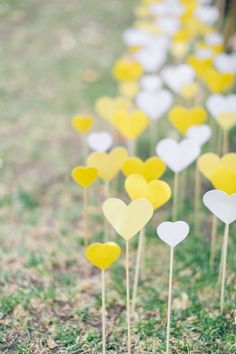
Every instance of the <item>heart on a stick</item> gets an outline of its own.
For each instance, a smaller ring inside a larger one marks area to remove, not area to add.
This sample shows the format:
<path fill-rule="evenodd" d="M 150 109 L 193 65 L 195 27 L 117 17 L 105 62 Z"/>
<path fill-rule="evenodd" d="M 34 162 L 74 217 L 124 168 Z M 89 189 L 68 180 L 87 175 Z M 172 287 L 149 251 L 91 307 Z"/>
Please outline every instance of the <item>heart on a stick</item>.
<path fill-rule="evenodd" d="M 113 141 L 112 135 L 110 133 L 106 132 L 93 132 L 95 133 L 90 133 L 87 138 L 87 142 L 90 148 L 94 151 L 100 152 L 104 152 L 108 150 L 111 146 Z"/>
<path fill-rule="evenodd" d="M 85 253 L 87 258 L 90 262 L 91 263 L 100 269 L 103 270 L 111 266 L 113 262 L 114 262 L 119 258 L 121 251 L 120 246 L 117 244 L 113 242 L 108 242 L 103 244 L 101 243 L 94 243 L 88 246 L 86 249 Z"/>
<path fill-rule="evenodd" d="M 127 241 L 140 231 L 147 223 L 151 218 L 153 214 L 153 208 L 150 202 L 145 199 L 140 199 L 133 201 L 128 205 L 127 205 L 121 200 L 117 198 L 109 198 L 104 202 L 103 207 L 103 212 L 105 216 L 110 223 L 119 235 Z"/>
<path fill-rule="evenodd" d="M 172 247 L 174 247 L 184 240 L 187 236 L 189 233 L 189 226 L 186 222 L 182 221 L 178 221 L 174 222 L 164 222 L 160 224 L 157 228 L 157 233 L 161 240 L 165 242 L 167 244 Z"/>
<path fill-rule="evenodd" d="M 215 215 L 222 221 L 226 224 L 230 224 L 236 220 L 236 193 L 230 196 L 226 193 L 222 191 L 218 190 L 211 190 L 206 193 L 203 197 L 203 201 L 206 207 Z"/>

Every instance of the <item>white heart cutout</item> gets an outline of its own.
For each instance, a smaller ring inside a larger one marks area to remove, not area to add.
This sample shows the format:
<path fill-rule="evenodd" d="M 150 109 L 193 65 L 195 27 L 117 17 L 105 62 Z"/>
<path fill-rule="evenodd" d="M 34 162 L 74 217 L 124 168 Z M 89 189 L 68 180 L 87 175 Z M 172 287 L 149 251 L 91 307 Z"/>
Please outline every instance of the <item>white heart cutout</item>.
<path fill-rule="evenodd" d="M 157 228 L 157 233 L 160 239 L 170 246 L 174 247 L 184 240 L 188 235 L 190 230 L 189 226 L 186 222 L 182 221 L 178 221 L 174 222 L 164 222 L 160 224 Z"/>
<path fill-rule="evenodd" d="M 140 81 L 140 85 L 143 91 L 148 91 L 152 92 L 158 90 L 162 87 L 163 83 L 161 78 L 160 77 L 160 76 L 152 74 L 150 74 L 142 77 Z"/>
<path fill-rule="evenodd" d="M 206 207 L 215 215 L 222 221 L 226 224 L 230 224 L 236 220 L 236 193 L 230 196 L 226 193 L 220 190 L 211 190 L 206 193 L 203 197 L 203 201 Z"/>
<path fill-rule="evenodd" d="M 113 141 L 112 135 L 110 133 L 106 132 L 92 132 L 94 133 L 90 133 L 87 138 L 87 142 L 91 150 L 98 152 L 104 152 L 108 150 L 112 145 Z"/>
<path fill-rule="evenodd" d="M 217 21 L 220 15 L 219 9 L 215 6 L 200 6 L 196 9 L 195 13 L 196 17 L 201 21 L 206 24 L 211 26 L 212 25 Z"/>
<path fill-rule="evenodd" d="M 173 98 L 171 93 L 167 90 L 162 89 L 156 92 L 142 91 L 137 95 L 136 99 L 136 103 L 137 107 L 144 111 L 149 117 L 149 118 L 153 120 L 157 120 L 163 116 L 168 110 L 171 106 L 173 102 Z"/>
<path fill-rule="evenodd" d="M 174 139 L 168 138 L 162 140 L 157 144 L 156 149 L 157 154 L 166 164 L 173 172 L 178 173 L 182 171 L 192 163 L 199 157 L 201 150 L 200 146 L 196 142 L 189 139 L 184 139 L 179 142 Z"/>
<path fill-rule="evenodd" d="M 183 65 L 175 66 L 167 66 L 162 70 L 161 75 L 161 76 L 166 84 L 168 86 L 176 93 L 182 92 L 181 91 L 184 85 L 192 83 L 194 79 L 195 75 L 194 71 L 192 67 L 186 64 L 181 64 Z"/>
<path fill-rule="evenodd" d="M 207 100 L 206 105 L 208 110 L 213 117 L 217 118 L 219 115 L 227 113 L 236 113 L 236 94 L 231 94 L 227 96 L 226 96 L 219 94 L 212 94 Z"/>
<path fill-rule="evenodd" d="M 206 143 L 210 138 L 212 134 L 212 131 L 209 125 L 204 124 L 202 125 L 196 125 L 189 128 L 186 135 L 189 139 L 194 141 L 200 145 L 200 146 Z"/>

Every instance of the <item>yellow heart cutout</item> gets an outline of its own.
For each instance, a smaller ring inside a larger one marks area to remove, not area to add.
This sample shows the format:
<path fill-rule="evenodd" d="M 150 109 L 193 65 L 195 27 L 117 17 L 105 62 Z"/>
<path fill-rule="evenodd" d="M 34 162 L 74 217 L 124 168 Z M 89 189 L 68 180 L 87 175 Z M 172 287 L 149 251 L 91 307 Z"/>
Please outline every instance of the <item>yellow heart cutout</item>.
<path fill-rule="evenodd" d="M 87 160 L 87 165 L 93 167 L 95 167 L 98 171 L 98 173 L 99 177 L 106 181 L 109 181 L 113 179 L 118 173 L 121 169 L 122 166 L 124 162 L 127 158 L 128 154 L 126 149 L 122 147 L 117 147 L 110 151 L 110 153 L 102 152 L 95 152 L 89 155 L 88 159 Z"/>
<path fill-rule="evenodd" d="M 236 193 L 236 168 L 235 170 L 225 167 L 221 167 L 216 170 L 213 174 L 211 180 L 212 183 L 215 188 L 221 190 L 230 195 Z"/>
<path fill-rule="evenodd" d="M 92 127 L 94 123 L 94 119 L 90 116 L 74 116 L 71 121 L 72 127 L 77 131 L 83 134 L 87 133 Z"/>
<path fill-rule="evenodd" d="M 135 139 L 144 131 L 147 126 L 149 121 L 147 116 L 141 111 L 140 110 L 136 110 L 131 113 L 129 113 L 126 111 L 117 111 L 114 115 L 113 121 L 115 126 L 117 129 L 125 138 L 130 140 Z"/>
<path fill-rule="evenodd" d="M 126 98 L 121 97 L 113 98 L 115 99 L 108 97 L 104 96 L 104 97 L 99 98 L 96 102 L 95 108 L 97 113 L 103 118 L 108 121 L 108 122 L 113 124 L 113 118 L 116 111 L 121 110 L 127 111 L 132 108 L 132 104 L 130 100 Z"/>
<path fill-rule="evenodd" d="M 195 72 L 198 77 L 203 77 L 207 69 L 208 69 L 212 67 L 212 58 L 199 58 L 195 56 L 191 55 L 193 56 L 188 57 L 187 62 L 187 64 L 191 65 L 193 68 Z"/>
<path fill-rule="evenodd" d="M 126 191 L 131 199 L 134 200 L 141 198 L 147 199 L 152 205 L 154 209 L 158 208 L 164 204 L 170 199 L 171 195 L 171 190 L 169 186 L 166 182 L 159 180 L 154 180 L 148 183 L 146 181 L 141 175 L 133 174 L 126 178 L 125 187 Z"/>
<path fill-rule="evenodd" d="M 87 247 L 85 252 L 86 256 L 86 257 L 89 261 L 91 263 L 97 267 L 102 270 L 106 269 L 112 265 L 119 257 L 121 252 L 120 246 L 116 243 L 112 242 L 108 242 L 103 244 L 101 243 L 95 243 L 91 244 Z"/>
<path fill-rule="evenodd" d="M 152 157 L 144 161 L 136 157 L 131 157 L 126 160 L 125 161 L 122 168 L 122 171 L 126 177 L 133 174 L 137 174 L 142 176 L 147 180 L 145 181 L 149 182 L 152 180 L 160 178 L 164 173 L 166 170 L 166 166 L 162 160 L 158 157 Z"/>
<path fill-rule="evenodd" d="M 83 188 L 87 188 L 96 180 L 98 176 L 98 172 L 96 168 L 92 167 L 88 167 L 78 166 L 74 168 L 73 169 L 71 175 L 75 182 L 82 186 Z"/>
<path fill-rule="evenodd" d="M 232 86 L 234 81 L 234 75 L 231 73 L 223 73 L 219 72 L 212 68 L 206 70 L 205 74 L 202 78 L 206 84 L 209 90 L 214 93 L 219 93 L 224 91 Z"/>
<path fill-rule="evenodd" d="M 139 199 L 134 201 L 127 205 L 121 200 L 116 198 L 109 198 L 104 202 L 103 207 L 103 212 L 105 216 L 110 223 L 119 235 L 128 241 L 130 239 L 140 231 L 147 223 L 151 218 L 153 214 L 153 209 L 151 204 L 145 199 Z"/>
<path fill-rule="evenodd" d="M 175 106 L 170 110 L 169 115 L 169 119 L 173 126 L 177 129 L 183 134 L 186 134 L 187 130 L 192 126 L 201 124 L 206 121 L 207 117 L 207 114 L 205 110 L 201 107 L 195 107 L 191 109 L 186 109 L 185 107 L 181 106 Z"/>
<path fill-rule="evenodd" d="M 180 94 L 183 97 L 188 100 L 192 100 L 198 96 L 200 91 L 200 87 L 198 83 L 194 82 L 192 83 L 186 84 L 182 86 Z"/>
<path fill-rule="evenodd" d="M 120 94 L 126 97 L 131 99 L 135 97 L 137 94 L 139 90 L 139 84 L 135 81 L 129 81 L 127 82 L 121 82 L 121 84 L 119 86 L 119 90 Z"/>
<path fill-rule="evenodd" d="M 211 153 L 206 153 L 199 157 L 199 158 L 197 162 L 197 166 L 199 170 L 207 179 L 211 181 L 213 175 L 216 170 L 222 167 L 224 167 L 235 170 L 236 172 L 236 153 L 231 153 L 225 154 L 221 159 L 217 154 Z"/>
<path fill-rule="evenodd" d="M 236 113 L 225 113 L 220 115 L 216 118 L 216 119 L 219 125 L 224 129 L 229 130 L 235 125 L 236 125 Z"/>
<path fill-rule="evenodd" d="M 138 63 L 132 60 L 128 59 L 119 59 L 121 60 L 117 61 L 113 69 L 113 75 L 117 81 L 134 81 L 138 79 L 143 73 L 143 69 L 141 65 Z"/>

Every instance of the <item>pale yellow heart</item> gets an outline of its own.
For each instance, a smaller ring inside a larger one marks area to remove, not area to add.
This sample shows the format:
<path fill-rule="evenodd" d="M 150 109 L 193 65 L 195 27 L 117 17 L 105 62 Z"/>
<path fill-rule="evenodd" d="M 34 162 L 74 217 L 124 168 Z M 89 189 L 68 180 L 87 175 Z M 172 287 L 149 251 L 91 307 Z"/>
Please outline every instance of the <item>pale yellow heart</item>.
<path fill-rule="evenodd" d="M 91 263 L 97 267 L 102 270 L 106 269 L 112 265 L 120 256 L 121 251 L 120 246 L 116 243 L 112 242 L 108 242 L 103 244 L 101 243 L 95 243 L 91 244 L 87 247 L 85 252 L 86 256 L 86 257 L 89 261 Z"/>
<path fill-rule="evenodd" d="M 207 179 L 211 181 L 213 175 L 216 170 L 222 167 L 225 167 L 236 171 L 236 153 L 232 153 L 226 154 L 221 158 L 216 154 L 212 153 L 206 153 L 199 157 L 199 158 L 197 162 L 197 166 L 199 170 Z"/>
<path fill-rule="evenodd" d="M 98 172 L 99 177 L 107 181 L 109 181 L 113 179 L 118 173 L 121 169 L 125 160 L 127 159 L 128 155 L 127 151 L 125 148 L 121 147 L 117 147 L 112 150 L 108 153 L 104 152 L 95 152 L 89 155 L 88 159 L 87 160 L 87 165 L 96 168 Z"/>
<path fill-rule="evenodd" d="M 126 160 L 125 161 L 122 168 L 122 171 L 126 177 L 132 174 L 137 174 L 141 175 L 145 178 L 148 183 L 152 180 L 160 178 L 164 173 L 166 170 L 166 166 L 162 160 L 158 157 L 152 157 L 144 161 L 136 157 L 131 157 Z"/>
<path fill-rule="evenodd" d="M 219 167 L 213 174 L 211 180 L 212 183 L 215 188 L 221 190 L 230 195 L 236 193 L 236 167 L 235 170 L 234 170 L 227 167 Z"/>
<path fill-rule="evenodd" d="M 220 114 L 220 115 L 216 117 L 216 119 L 219 125 L 224 129 L 229 130 L 234 126 L 236 125 L 236 113 L 223 113 L 225 114 Z"/>
<path fill-rule="evenodd" d="M 82 116 L 74 116 L 71 121 L 71 123 L 74 129 L 83 134 L 88 132 L 92 127 L 94 123 L 94 119 L 90 116 L 86 116 L 80 115 Z"/>
<path fill-rule="evenodd" d="M 171 190 L 169 186 L 166 182 L 159 180 L 154 180 L 148 183 L 146 181 L 141 175 L 133 174 L 126 178 L 125 187 L 126 191 L 131 199 L 134 200 L 141 198 L 147 199 L 152 205 L 154 209 L 158 208 L 164 204 L 170 199 L 171 195 Z"/>
<path fill-rule="evenodd" d="M 126 111 L 117 111 L 114 115 L 113 121 L 116 128 L 125 138 L 131 140 L 136 139 L 139 135 L 143 133 L 143 132 L 147 126 L 149 121 L 147 116 L 141 111 L 140 110 L 136 110 L 131 113 L 130 113 Z"/>
<path fill-rule="evenodd" d="M 173 126 L 177 129 L 183 134 L 186 134 L 187 130 L 192 126 L 201 124 L 206 121 L 207 117 L 207 114 L 205 110 L 201 107 L 195 107 L 191 109 L 188 109 L 182 106 L 175 106 L 170 110 L 169 115 L 169 119 Z"/>
<path fill-rule="evenodd" d="M 119 86 L 119 88 L 120 94 L 130 99 L 134 98 L 137 94 L 139 90 L 139 84 L 135 81 L 128 82 L 130 81 L 126 82 L 122 82 Z"/>
<path fill-rule="evenodd" d="M 112 98 L 104 96 L 104 97 L 99 98 L 96 102 L 95 108 L 97 113 L 103 118 L 109 122 L 109 123 L 113 123 L 113 119 L 115 112 L 120 110 L 123 111 L 127 111 L 131 109 L 132 108 L 132 104 L 130 100 L 126 98 L 122 97 Z"/>
<path fill-rule="evenodd" d="M 74 168 L 73 169 L 71 175 L 75 182 L 82 186 L 82 187 L 87 188 L 96 180 L 98 176 L 98 172 L 96 168 L 92 167 L 88 167 L 78 166 Z"/>
<path fill-rule="evenodd" d="M 103 212 L 105 216 L 110 223 L 119 235 L 128 241 L 130 239 L 142 229 L 148 222 L 151 218 L 153 214 L 153 208 L 150 202 L 145 199 L 139 199 L 134 201 L 127 205 L 121 200 L 116 198 L 110 198 L 105 201 L 103 205 Z"/>

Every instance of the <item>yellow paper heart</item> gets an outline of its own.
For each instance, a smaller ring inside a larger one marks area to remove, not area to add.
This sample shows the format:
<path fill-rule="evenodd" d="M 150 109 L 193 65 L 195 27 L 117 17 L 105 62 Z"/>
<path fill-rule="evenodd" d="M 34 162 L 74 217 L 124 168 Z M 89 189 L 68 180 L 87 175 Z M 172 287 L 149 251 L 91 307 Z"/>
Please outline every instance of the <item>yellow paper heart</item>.
<path fill-rule="evenodd" d="M 97 267 L 102 270 L 106 269 L 112 265 L 119 257 L 121 252 L 120 246 L 116 243 L 112 242 L 108 242 L 103 244 L 101 243 L 95 243 L 91 244 L 87 247 L 85 252 L 86 256 L 86 257 L 89 261 L 91 263 Z"/>
<path fill-rule="evenodd" d="M 125 138 L 130 140 L 135 139 L 144 131 L 147 126 L 149 121 L 147 116 L 141 111 L 140 110 L 136 110 L 131 113 L 129 113 L 126 111 L 118 111 L 114 114 L 114 118 L 113 120 L 116 128 Z"/>
<path fill-rule="evenodd" d="M 234 75 L 231 73 L 223 73 L 219 72 L 214 69 L 210 68 L 211 69 L 206 70 L 205 74 L 202 78 L 210 91 L 214 93 L 219 93 L 224 91 L 232 86 L 234 81 Z"/>
<path fill-rule="evenodd" d="M 128 111 L 132 108 L 132 104 L 130 100 L 126 98 L 122 97 L 112 98 L 104 96 L 97 100 L 96 103 L 95 108 L 97 113 L 103 118 L 108 121 L 108 122 L 113 124 L 113 119 L 115 112 L 120 110 L 123 111 Z"/>
<path fill-rule="evenodd" d="M 203 77 L 206 71 L 207 70 L 212 67 L 213 60 L 211 59 L 213 58 L 199 58 L 195 56 L 191 55 L 193 56 L 188 57 L 187 62 L 187 64 L 191 65 L 193 68 L 197 76 L 201 78 L 202 77 Z"/>
<path fill-rule="evenodd" d="M 211 181 L 214 187 L 217 189 L 221 190 L 230 195 L 236 193 L 236 167 L 235 170 L 234 170 L 227 167 L 221 167 L 217 169 L 216 169 L 212 176 Z"/>
<path fill-rule="evenodd" d="M 236 113 L 225 113 L 220 115 L 219 115 L 216 119 L 219 125 L 224 129 L 229 130 L 235 125 L 236 125 Z"/>
<path fill-rule="evenodd" d="M 200 86 L 195 82 L 192 83 L 183 85 L 181 89 L 180 95 L 186 99 L 188 100 L 192 100 L 198 96 L 200 91 Z"/>
<path fill-rule="evenodd" d="M 88 132 L 92 127 L 94 123 L 94 119 L 90 116 L 84 116 L 80 115 L 82 116 L 74 116 L 71 121 L 71 123 L 74 129 L 83 134 Z"/>
<path fill-rule="evenodd" d="M 133 98 L 136 96 L 139 90 L 139 84 L 135 81 L 128 81 L 126 82 L 122 82 L 119 87 L 120 94 L 132 99 Z"/>
<path fill-rule="evenodd" d="M 83 188 L 87 188 L 96 180 L 98 176 L 98 172 L 96 168 L 92 167 L 88 167 L 78 166 L 74 168 L 73 169 L 71 175 L 75 182 L 82 186 Z"/>
<path fill-rule="evenodd" d="M 213 175 L 216 170 L 222 167 L 225 167 L 236 171 L 236 153 L 232 153 L 226 154 L 221 158 L 216 154 L 212 153 L 206 153 L 199 157 L 199 158 L 197 162 L 197 166 L 199 170 L 207 179 L 211 181 Z"/>
<path fill-rule="evenodd" d="M 191 109 L 186 109 L 185 107 L 181 106 L 175 106 L 170 110 L 169 115 L 169 119 L 173 126 L 181 132 L 182 134 L 186 134 L 187 130 L 192 126 L 201 124 L 206 121 L 207 117 L 207 114 L 205 110 L 201 107 L 195 107 Z"/>
<path fill-rule="evenodd" d="M 119 235 L 128 241 L 144 227 L 151 218 L 153 214 L 153 209 L 151 203 L 144 199 L 139 199 L 134 201 L 127 205 L 121 200 L 116 198 L 109 198 L 104 202 L 103 207 L 103 212 L 105 216 L 110 223 Z"/>
<path fill-rule="evenodd" d="M 169 186 L 166 182 L 159 180 L 154 180 L 148 183 L 146 181 L 143 177 L 137 174 L 133 174 L 126 178 L 125 187 L 126 191 L 131 199 L 134 200 L 141 198 L 147 199 L 152 205 L 154 209 L 158 208 L 164 204 L 170 199 L 171 195 L 171 190 Z"/>
<path fill-rule="evenodd" d="M 96 168 L 98 172 L 99 177 L 105 180 L 105 181 L 109 181 L 115 177 L 121 169 L 125 160 L 127 159 L 128 155 L 127 151 L 125 148 L 121 147 L 117 147 L 112 150 L 108 153 L 104 152 L 95 152 L 89 155 L 88 159 L 87 160 L 87 165 Z"/>
<path fill-rule="evenodd" d="M 131 157 L 126 160 L 125 161 L 122 168 L 122 171 L 126 177 L 132 174 L 138 174 L 142 176 L 146 179 L 147 182 L 150 182 L 152 180 L 160 178 L 164 173 L 166 170 L 166 166 L 162 160 L 158 157 L 152 157 L 144 161 L 136 157 Z"/>
<path fill-rule="evenodd" d="M 143 74 L 143 70 L 142 66 L 138 63 L 132 60 L 128 59 L 120 59 L 115 65 L 113 69 L 113 74 L 116 80 L 121 81 L 132 81 L 136 80 Z"/>

